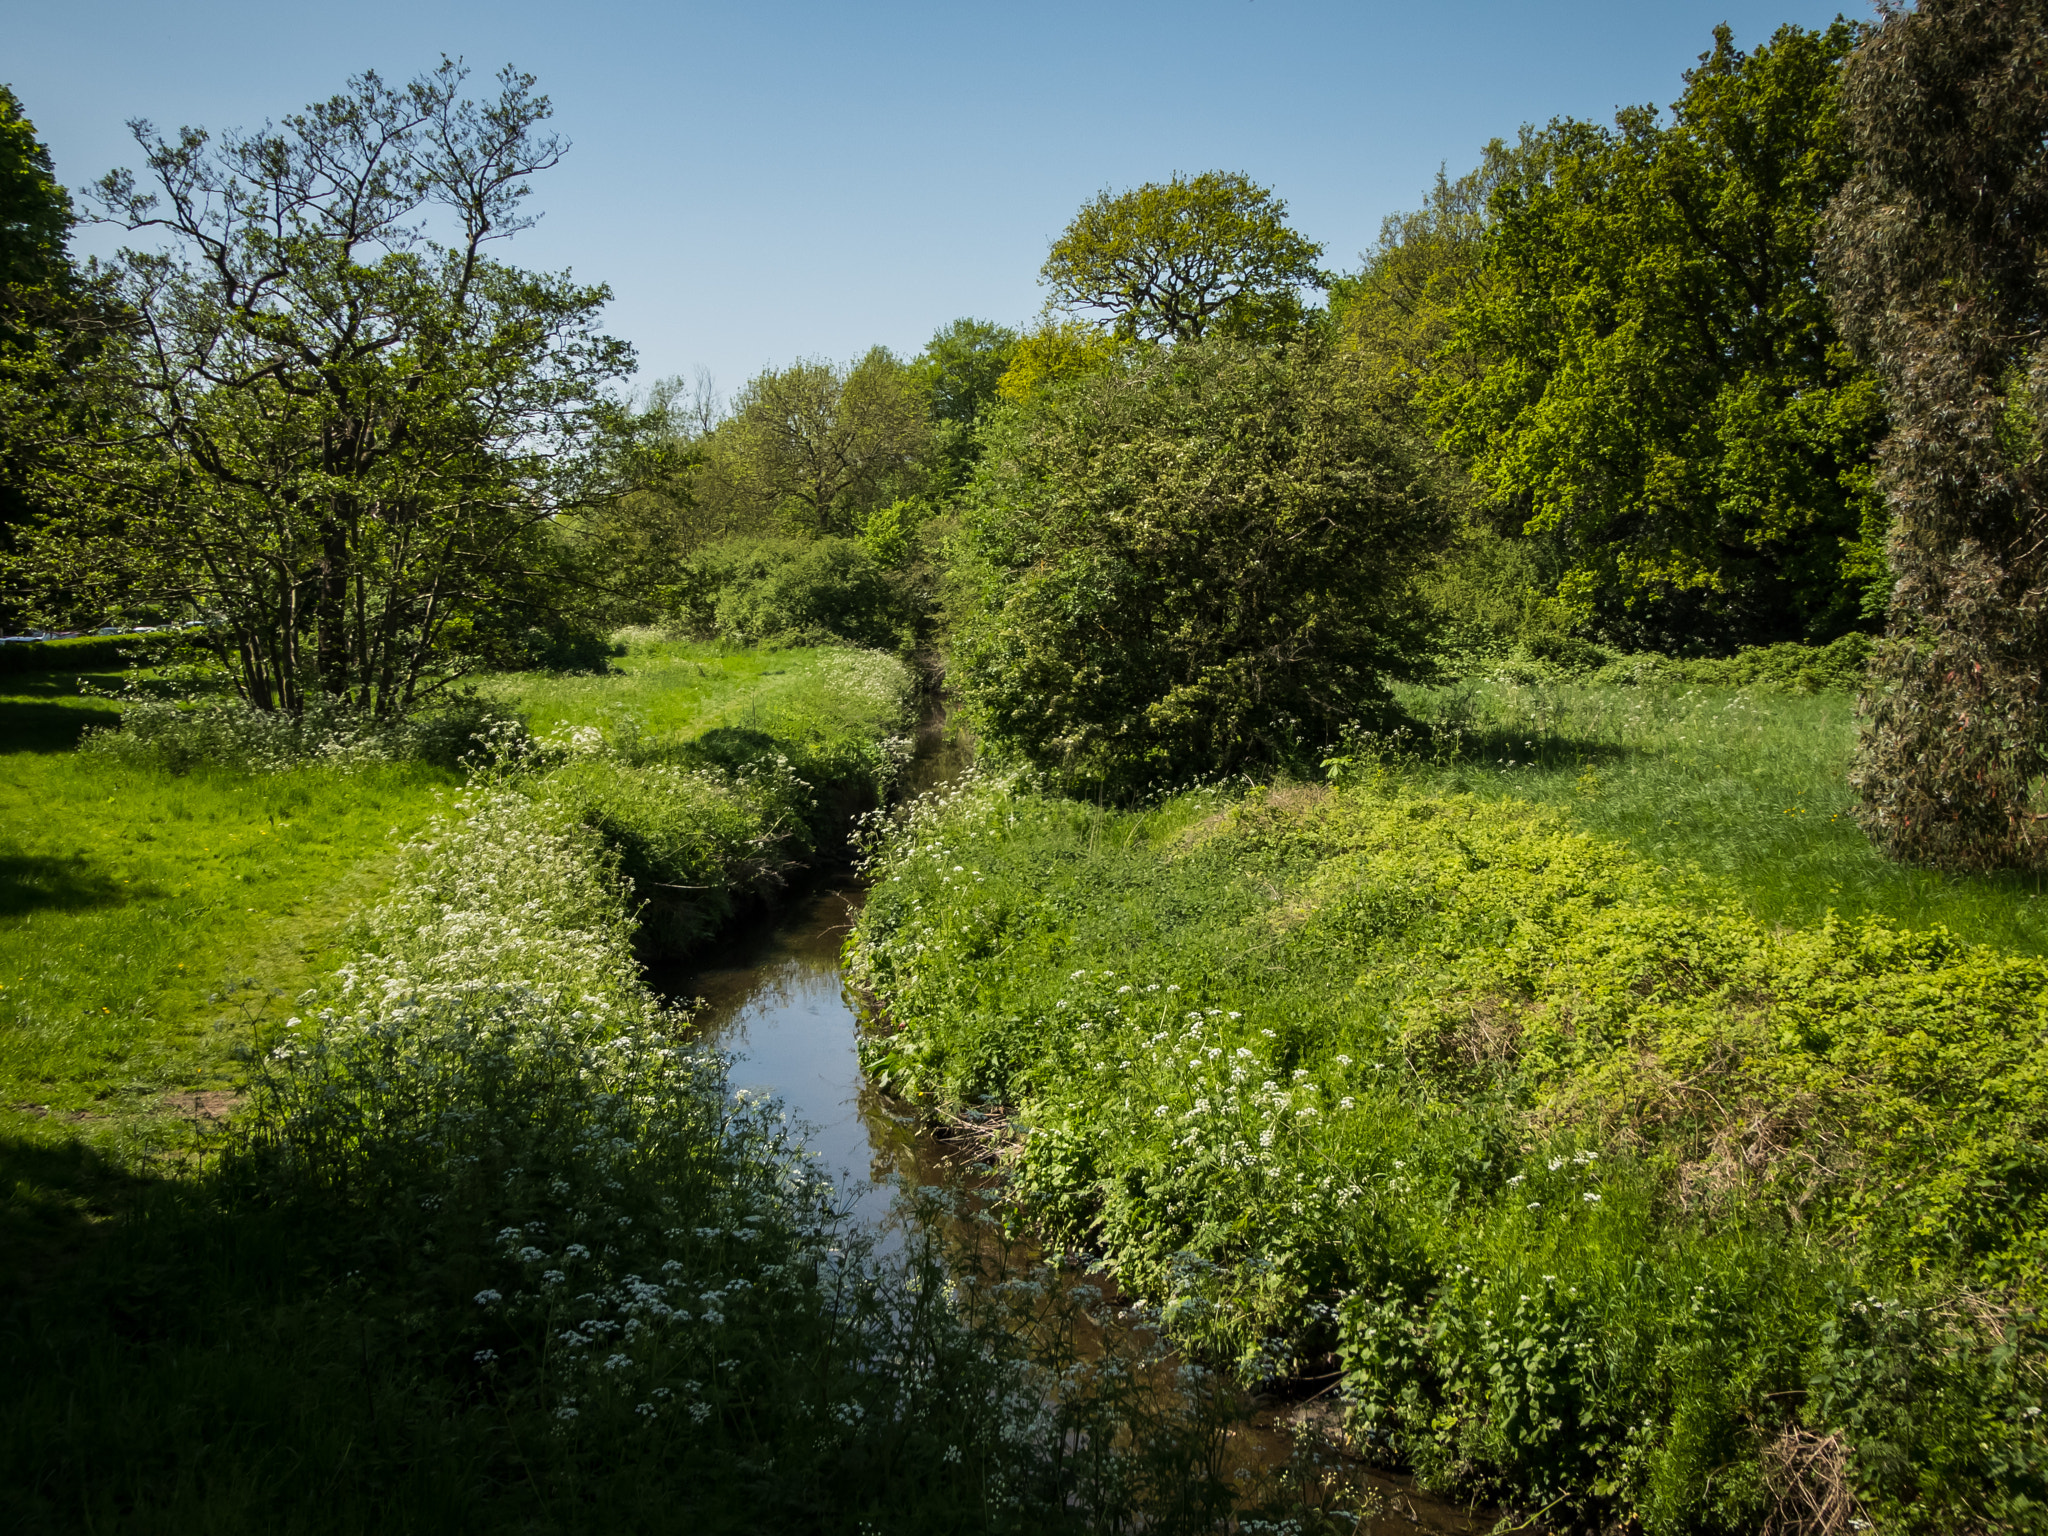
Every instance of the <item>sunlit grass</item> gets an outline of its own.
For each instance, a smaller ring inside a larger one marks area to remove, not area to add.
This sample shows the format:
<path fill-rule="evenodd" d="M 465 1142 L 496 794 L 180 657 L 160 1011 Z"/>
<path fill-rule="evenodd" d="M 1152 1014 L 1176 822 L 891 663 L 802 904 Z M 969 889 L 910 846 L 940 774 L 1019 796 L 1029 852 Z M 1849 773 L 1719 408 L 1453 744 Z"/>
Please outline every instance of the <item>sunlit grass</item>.
<path fill-rule="evenodd" d="M 425 823 L 459 774 L 410 762 L 341 770 L 313 765 L 267 775 L 206 766 L 184 773 L 72 751 L 82 730 L 117 720 L 113 704 L 80 689 L 117 687 L 120 675 L 39 674 L 0 677 L 0 1123 L 26 1135 L 86 1133 L 175 1106 L 181 1095 L 231 1088 L 238 1072 L 231 1052 L 250 1043 L 259 1019 L 281 1017 L 312 978 L 336 964 L 353 914 L 382 895 L 392 850 Z M 566 726 L 681 740 L 731 728 L 802 743 L 872 738 L 900 728 L 906 675 L 895 661 L 852 650 L 741 651 L 681 643 L 634 644 L 610 674 L 590 677 L 514 674 L 482 679 L 483 692 L 543 733 Z"/>
<path fill-rule="evenodd" d="M 420 828 L 456 775 L 419 764 L 375 765 L 347 775 L 318 766 L 267 776 L 206 767 L 184 775 L 77 754 L 17 752 L 0 756 L 0 1097 L 9 1117 L 146 1112 L 179 1092 L 224 1088 L 233 1076 L 232 1048 L 249 1043 L 252 1025 L 333 964 L 351 913 L 380 888 L 382 869 L 397 841 Z"/>
<path fill-rule="evenodd" d="M 589 676 L 508 674 L 485 679 L 479 686 L 484 695 L 520 712 L 538 735 L 565 728 L 597 727 L 610 733 L 625 728 L 650 738 L 690 736 L 722 729 L 757 730 L 780 736 L 814 736 L 895 728 L 903 706 L 904 671 L 893 659 L 851 649 L 740 649 L 715 643 L 658 641 L 633 643 L 607 674 Z"/>
<path fill-rule="evenodd" d="M 1507 795 L 1564 808 L 1587 830 L 1625 842 L 1638 853 L 1679 870 L 1699 870 L 1722 898 L 1732 897 L 1765 922 L 1815 924 L 1831 909 L 1846 917 L 1883 914 L 1912 929 L 1940 924 L 1971 940 L 2027 953 L 2048 952 L 2048 889 L 2034 876 L 1946 876 L 1889 862 L 1875 851 L 1851 815 L 1856 800 L 1846 778 L 1856 729 L 1849 697 L 1713 688 L 1676 689 L 1482 683 L 1405 691 L 1403 701 L 1415 717 L 1443 728 L 1416 777 L 1438 787 Z"/>

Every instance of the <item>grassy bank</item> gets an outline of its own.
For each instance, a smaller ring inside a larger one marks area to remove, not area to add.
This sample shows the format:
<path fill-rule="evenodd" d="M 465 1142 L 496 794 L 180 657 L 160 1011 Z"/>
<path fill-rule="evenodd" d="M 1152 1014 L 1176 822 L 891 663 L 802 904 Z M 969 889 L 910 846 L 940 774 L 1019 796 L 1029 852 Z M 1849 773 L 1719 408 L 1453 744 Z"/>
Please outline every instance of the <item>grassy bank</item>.
<path fill-rule="evenodd" d="M 727 1098 L 722 1068 L 644 988 L 632 950 L 632 897 L 600 837 L 528 782 L 477 789 L 400 853 L 394 889 L 362 926 L 363 947 L 265 1045 L 248 1099 L 202 1170 L 136 1181 L 123 1216 L 52 1290 L 8 1313 L 0 1401 L 0 1499 L 12 1529 L 165 1531 L 1084 1530 L 1115 1524 L 1148 1485 L 1093 1406 L 1062 1404 L 1072 1385 L 1021 1359 L 993 1318 L 1001 1296 L 955 1299 L 932 1255 L 878 1267 L 834 1221 L 830 1187 L 812 1175 L 770 1110 Z"/>
<path fill-rule="evenodd" d="M 1410 1464 L 1429 1484 L 1502 1500 L 1561 1524 L 1633 1519 L 1648 1531 L 1745 1530 L 1821 1517 L 1903 1530 L 2035 1529 L 2048 1499 L 2041 1340 L 2033 1320 L 2048 1281 L 2048 1101 L 2040 1094 L 2048 990 L 2030 889 L 1924 881 L 1857 857 L 1820 742 L 1846 736 L 1845 702 L 1792 697 L 1506 686 L 1431 698 L 1446 736 L 1407 756 L 1404 743 L 1357 742 L 1337 788 L 1198 793 L 1111 813 L 992 780 L 925 807 L 885 841 L 852 958 L 887 1010 L 868 1060 L 894 1087 L 1006 1129 L 1012 1193 L 1049 1235 L 1099 1252 L 1126 1288 L 1162 1306 L 1179 1338 L 1254 1379 L 1297 1374 L 1346 1388 L 1359 1450 Z M 1902 928 L 1870 915 L 1898 897 L 1916 925 L 1939 912 L 1959 931 Z M 1839 884 L 1841 917 L 1804 919 Z"/>
<path fill-rule="evenodd" d="M 239 1076 L 234 1057 L 316 977 L 342 959 L 352 917 L 380 896 L 395 849 L 433 815 L 462 773 L 418 762 L 302 762 L 259 773 L 180 743 L 181 751 L 77 752 L 80 734 L 118 722 L 113 706 L 79 686 L 113 687 L 122 675 L 64 672 L 0 678 L 0 733 L 13 749 L 0 754 L 0 1126 L 13 1136 L 49 1140 L 190 1114 L 194 1094 L 214 1108 Z M 901 753 L 890 744 L 906 729 L 909 679 L 894 662 L 844 650 L 719 654 L 712 646 L 635 646 L 612 677 L 509 675 L 484 682 L 491 704 L 561 742 L 556 758 L 573 764 L 547 790 L 623 840 L 629 868 L 656 907 L 658 938 L 674 946 L 701 939 L 744 897 L 772 894 L 783 874 L 816 854 L 845 816 L 874 803 Z M 626 801 L 642 804 L 632 833 Z M 666 795 L 666 824 L 652 809 Z"/>
<path fill-rule="evenodd" d="M 9 1528 L 249 1531 L 1103 1529 L 1163 1486 L 1111 1427 L 1116 1399 L 1022 1357 L 996 1320 L 1012 1303 L 1003 1291 L 953 1290 L 931 1253 L 873 1264 L 771 1109 L 728 1099 L 722 1068 L 641 980 L 642 916 L 671 924 L 657 945 L 700 939 L 735 900 L 768 893 L 791 865 L 822 855 L 840 803 L 871 807 L 900 760 L 909 678 L 895 662 L 847 651 L 728 657 L 671 647 L 641 652 L 620 679 L 493 680 L 505 703 L 531 692 L 536 731 L 495 730 L 482 745 L 499 766 L 462 788 L 447 771 L 360 759 L 247 772 L 203 759 L 241 731 L 163 719 L 112 752 L 36 756 L 5 782 L 42 811 L 7 937 L 40 985 L 0 1034 L 41 1091 L 66 1103 L 146 1102 L 172 1078 L 227 1069 L 220 1041 L 177 1026 L 199 1006 L 178 967 L 236 966 L 293 995 L 219 1033 L 241 1047 L 234 1113 L 168 1160 L 54 1111 L 4 1138 L 11 1267 L 0 1320 L 0 1500 Z M 261 944 L 330 930 L 333 944 L 265 964 Z M 1166 1481 L 1183 1494 L 1201 1482 L 1182 1458 Z"/>
<path fill-rule="evenodd" d="M 119 712 L 105 696 L 128 679 L 103 641 L 33 648 L 63 668 L 0 674 L 0 1112 L 0 1135 L 51 1146 L 83 1134 L 91 1139 L 193 1114 L 193 1095 L 214 1110 L 238 1073 L 232 1057 L 254 1023 L 339 960 L 348 915 L 377 896 L 395 843 L 418 830 L 459 775 L 422 764 L 376 764 L 349 773 L 322 766 L 269 775 L 206 764 L 184 773 L 75 749 L 84 733 L 117 725 Z"/>
<path fill-rule="evenodd" d="M 1441 791 L 1508 796 L 1558 808 L 1587 830 L 1624 842 L 1648 861 L 1699 873 L 1762 921 L 1816 924 L 1831 910 L 1845 919 L 1884 915 L 1909 927 L 1944 926 L 1968 939 L 2031 954 L 2048 954 L 2048 890 L 2036 875 L 1949 877 L 1888 862 L 1875 852 L 1853 819 L 1855 801 L 1847 776 L 1856 727 L 1850 695 L 1702 687 L 1600 686 L 1581 683 L 1480 681 L 1439 688 L 1402 690 L 1402 702 L 1424 727 L 1405 741 L 1362 743 L 1361 767 L 1399 758 L 1406 781 Z"/>

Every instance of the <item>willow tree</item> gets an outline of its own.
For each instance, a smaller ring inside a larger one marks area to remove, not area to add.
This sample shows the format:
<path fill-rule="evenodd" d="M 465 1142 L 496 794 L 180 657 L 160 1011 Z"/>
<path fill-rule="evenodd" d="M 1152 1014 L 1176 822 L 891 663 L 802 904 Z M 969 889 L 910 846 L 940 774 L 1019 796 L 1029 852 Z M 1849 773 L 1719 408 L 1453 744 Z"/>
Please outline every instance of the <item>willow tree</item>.
<path fill-rule="evenodd" d="M 252 706 L 298 712 L 314 701 L 384 717 L 403 713 L 487 653 L 492 633 L 529 622 L 550 603 L 550 520 L 589 491 L 607 429 L 619 419 L 607 386 L 631 366 L 631 349 L 596 329 L 609 290 L 510 267 L 487 248 L 535 222 L 524 206 L 532 174 L 557 162 L 564 145 L 540 129 L 550 110 L 531 77 L 504 70 L 495 101 L 465 99 L 462 66 L 449 61 L 396 89 L 365 72 L 334 97 L 254 133 L 157 135 L 146 122 L 132 124 L 147 172 L 114 172 L 96 187 L 97 218 L 158 242 L 116 258 L 110 287 L 128 324 L 79 376 L 68 414 L 36 445 L 37 493 L 50 512 L 29 536 L 24 568 L 47 589 L 78 589 L 101 611 L 199 616 Z"/>
<path fill-rule="evenodd" d="M 1894 11 L 1854 55 L 1847 70 L 1845 109 L 1859 168 L 1830 213 L 1824 263 L 1845 332 L 1881 373 L 1890 397 L 1893 433 L 1881 450 L 1882 477 L 1894 520 L 1889 552 L 1895 579 L 1887 639 L 1875 657 L 1854 770 L 1866 829 L 1890 855 L 1945 868 L 2042 867 L 2048 856 L 2048 356 L 2048 5 L 2041 0 L 1925 0 L 1913 11 Z"/>

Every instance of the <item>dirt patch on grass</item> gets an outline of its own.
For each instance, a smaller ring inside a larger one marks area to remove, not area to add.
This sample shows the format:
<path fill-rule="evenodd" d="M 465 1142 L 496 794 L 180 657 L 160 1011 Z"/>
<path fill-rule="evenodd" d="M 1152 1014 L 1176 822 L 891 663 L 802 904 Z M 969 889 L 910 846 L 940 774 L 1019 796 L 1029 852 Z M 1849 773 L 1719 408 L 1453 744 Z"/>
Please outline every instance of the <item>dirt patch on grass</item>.
<path fill-rule="evenodd" d="M 217 1124 L 225 1121 L 243 1102 L 244 1096 L 240 1093 L 228 1090 L 197 1090 L 166 1094 L 160 1102 L 172 1114 L 199 1124 Z"/>

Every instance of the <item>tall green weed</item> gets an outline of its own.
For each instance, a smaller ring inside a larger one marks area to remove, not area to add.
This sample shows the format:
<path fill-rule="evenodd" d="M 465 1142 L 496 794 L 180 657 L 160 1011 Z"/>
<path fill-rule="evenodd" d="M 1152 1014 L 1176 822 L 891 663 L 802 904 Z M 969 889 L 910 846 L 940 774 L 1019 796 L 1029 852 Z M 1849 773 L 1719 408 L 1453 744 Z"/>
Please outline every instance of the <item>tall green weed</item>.
<path fill-rule="evenodd" d="M 1555 1521 L 1631 1518 L 1650 1531 L 1747 1530 L 1792 1520 L 1839 1482 L 1851 1515 L 1906 1530 L 2033 1529 L 2048 1485 L 2038 1308 L 2043 1294 L 2048 978 L 2044 963 L 1870 920 L 1781 929 L 1720 898 L 1714 885 L 1584 834 L 1559 810 L 1419 788 L 1396 773 L 1369 773 L 1350 789 L 1185 795 L 1139 813 L 1108 814 L 992 781 L 926 804 L 883 838 L 851 962 L 886 1011 L 865 1049 L 873 1072 L 926 1103 L 1008 1105 L 1010 1194 L 1059 1242 L 1088 1245 L 1189 1344 L 1250 1378 L 1341 1370 L 1360 1449 L 1403 1458 L 1429 1483 L 1507 1500 Z M 1880 1338 L 1911 1342 L 1887 1362 Z"/>

